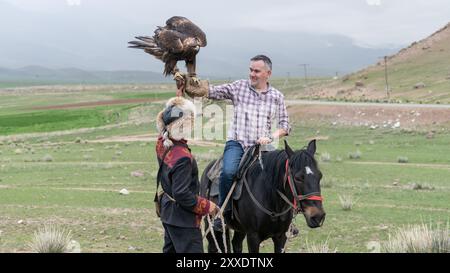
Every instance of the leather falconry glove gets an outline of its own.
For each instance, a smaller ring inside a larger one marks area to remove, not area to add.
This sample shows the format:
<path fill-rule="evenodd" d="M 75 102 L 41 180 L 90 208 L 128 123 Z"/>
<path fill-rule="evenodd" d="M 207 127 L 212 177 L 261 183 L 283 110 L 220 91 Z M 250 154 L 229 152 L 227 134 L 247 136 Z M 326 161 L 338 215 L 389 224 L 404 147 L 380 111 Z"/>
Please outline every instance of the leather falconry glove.
<path fill-rule="evenodd" d="M 205 97 L 208 95 L 209 89 L 209 82 L 206 80 L 198 80 L 196 77 L 194 81 L 189 75 L 184 75 L 185 79 L 184 81 L 185 83 L 185 93 L 192 98 L 197 97 Z"/>

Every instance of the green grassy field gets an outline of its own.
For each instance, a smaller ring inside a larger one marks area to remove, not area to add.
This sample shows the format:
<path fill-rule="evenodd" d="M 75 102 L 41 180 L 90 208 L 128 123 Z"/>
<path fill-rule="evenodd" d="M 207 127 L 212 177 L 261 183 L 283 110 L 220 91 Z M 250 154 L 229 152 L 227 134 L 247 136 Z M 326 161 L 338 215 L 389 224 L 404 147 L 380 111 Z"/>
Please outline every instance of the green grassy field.
<path fill-rule="evenodd" d="M 43 95 L 33 94 L 17 96 L 18 103 L 11 94 L 0 105 L 0 128 L 14 128 L 0 133 L 0 252 L 27 252 L 34 232 L 47 223 L 59 224 L 71 230 L 74 239 L 80 243 L 82 252 L 161 252 L 163 233 L 162 225 L 154 212 L 153 199 L 157 166 L 154 150 L 154 135 L 142 141 L 114 141 L 114 137 L 156 134 L 154 117 L 162 107 L 161 103 L 128 104 L 74 109 L 29 111 L 29 106 Z M 312 230 L 307 227 L 302 215 L 296 216 L 295 220 L 301 235 L 288 241 L 287 252 L 305 251 L 306 244 L 319 244 L 327 241 L 330 246 L 340 252 L 368 252 L 367 244 L 372 241 L 383 242 L 398 228 L 411 224 L 430 223 L 445 225 L 450 219 L 450 134 L 439 131 L 429 140 L 423 132 L 380 129 L 373 130 L 363 127 L 334 127 L 298 120 L 288 140 L 291 146 L 298 149 L 306 145 L 311 138 L 318 138 L 316 157 L 324 176 L 322 191 L 327 218 L 322 228 Z M 113 95 L 83 93 L 66 100 L 63 95 L 53 98 L 49 95 L 38 104 L 47 105 L 127 98 L 151 98 L 156 94 L 143 92 L 118 92 Z M 209 161 L 222 152 L 220 140 L 217 146 L 191 146 L 198 160 L 200 173 Z M 338 201 L 341 194 L 352 195 L 357 201 L 352 211 L 344 211 Z M 262 247 L 262 252 L 272 252 L 272 242 L 266 240 Z M 412 190 L 413 183 L 431 186 L 429 190 Z M 348 154 L 360 151 L 360 159 L 350 159 Z M 117 119 L 110 118 L 106 113 L 121 113 Z M 408 157 L 408 163 L 398 163 L 398 157 Z M 124 187 L 131 193 L 126 196 L 118 194 Z M 164 99 L 174 93 L 160 93 L 159 98 Z M 141 178 L 131 175 L 135 170 L 142 173 Z M 51 131 L 73 129 L 63 134 Z M 79 128 L 97 127 L 86 132 Z M 27 132 L 35 135 L 9 135 Z M 330 159 L 321 160 L 327 153 Z"/>

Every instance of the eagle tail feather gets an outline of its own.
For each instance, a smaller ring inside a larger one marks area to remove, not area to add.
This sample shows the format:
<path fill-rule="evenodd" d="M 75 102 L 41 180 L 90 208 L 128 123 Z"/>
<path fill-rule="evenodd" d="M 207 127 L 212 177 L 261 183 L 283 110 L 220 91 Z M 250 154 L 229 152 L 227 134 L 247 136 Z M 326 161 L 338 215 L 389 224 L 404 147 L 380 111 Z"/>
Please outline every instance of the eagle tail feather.
<path fill-rule="evenodd" d="M 152 37 L 144 36 L 136 36 L 138 37 L 134 37 L 140 41 L 130 41 L 128 44 L 130 45 L 127 47 L 132 48 L 141 49 L 150 54 L 156 56 L 154 57 L 161 58 L 163 54 L 163 53 L 162 49 L 158 46 Z"/>

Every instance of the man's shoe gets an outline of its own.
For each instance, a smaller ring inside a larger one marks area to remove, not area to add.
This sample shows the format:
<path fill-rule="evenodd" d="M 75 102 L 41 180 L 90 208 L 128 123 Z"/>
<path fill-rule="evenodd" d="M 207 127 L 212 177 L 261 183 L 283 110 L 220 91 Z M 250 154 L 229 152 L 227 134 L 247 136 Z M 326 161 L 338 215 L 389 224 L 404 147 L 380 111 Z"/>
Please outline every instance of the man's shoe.
<path fill-rule="evenodd" d="M 223 232 L 223 227 L 221 218 L 216 218 L 215 220 L 214 218 L 213 226 L 213 230 L 217 232 Z"/>

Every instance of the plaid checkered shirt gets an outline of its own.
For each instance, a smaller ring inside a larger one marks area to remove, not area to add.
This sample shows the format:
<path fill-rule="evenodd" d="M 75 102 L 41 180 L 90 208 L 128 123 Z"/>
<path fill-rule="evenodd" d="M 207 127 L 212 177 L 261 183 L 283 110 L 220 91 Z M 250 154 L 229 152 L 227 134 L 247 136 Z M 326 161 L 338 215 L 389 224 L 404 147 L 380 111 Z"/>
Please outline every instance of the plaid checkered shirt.
<path fill-rule="evenodd" d="M 284 96 L 281 92 L 269 85 L 268 89 L 264 92 L 258 92 L 252 87 L 249 80 L 239 80 L 232 83 L 215 86 L 211 85 L 209 87 L 208 98 L 218 100 L 231 100 L 234 107 L 233 121 L 228 131 L 227 140 L 233 140 L 237 141 L 245 148 L 256 144 L 257 140 L 262 137 L 270 137 L 272 133 L 272 123 L 278 121 L 278 129 L 283 129 L 289 134 L 291 129 L 287 112 L 284 100 Z"/>

